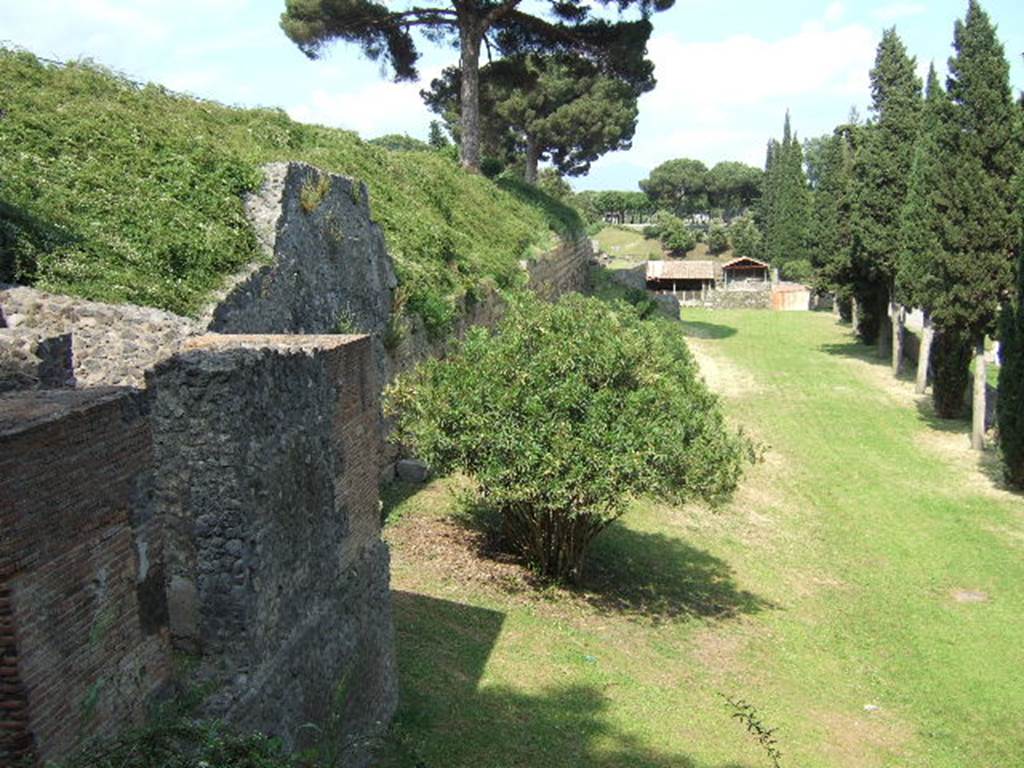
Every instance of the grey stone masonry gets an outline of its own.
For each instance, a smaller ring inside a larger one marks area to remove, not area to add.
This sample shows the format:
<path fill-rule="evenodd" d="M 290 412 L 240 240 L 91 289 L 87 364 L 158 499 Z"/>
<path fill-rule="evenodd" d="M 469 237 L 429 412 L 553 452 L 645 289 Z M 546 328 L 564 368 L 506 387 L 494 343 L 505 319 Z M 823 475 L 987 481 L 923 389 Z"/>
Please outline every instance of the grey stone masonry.
<path fill-rule="evenodd" d="M 265 181 L 259 192 L 246 197 L 246 211 L 264 252 L 264 262 L 254 264 L 230 281 L 201 320 L 210 332 L 230 334 L 270 333 L 291 334 L 365 333 L 373 335 L 379 373 L 383 373 L 382 336 L 390 317 L 397 278 L 380 229 L 372 220 L 366 188 L 362 183 L 341 175 L 327 173 L 302 162 L 272 163 L 264 167 Z"/>
<path fill-rule="evenodd" d="M 39 362 L 39 375 L 43 378 L 42 367 L 60 367 L 60 352 L 42 350 L 37 342 L 35 349 L 25 354 L 27 339 L 34 337 L 41 341 L 71 334 L 71 365 L 73 380 L 62 383 L 79 387 L 98 386 L 141 386 L 145 369 L 179 350 L 185 339 L 199 330 L 193 321 L 168 312 L 132 305 L 113 305 L 39 291 L 28 287 L 0 285 L 0 306 L 7 327 L 0 327 L 0 366 L 5 370 L 21 368 L 22 374 L 0 374 L 9 380 L 20 379 L 25 387 L 44 385 L 39 377 L 25 376 L 34 356 Z M 21 360 L 16 365 L 11 362 L 16 356 Z"/>
<path fill-rule="evenodd" d="M 377 489 L 380 443 L 378 392 L 370 340 L 367 336 L 248 336 L 212 335 L 193 339 L 182 353 L 157 367 L 148 378 L 153 404 L 155 456 L 161 470 L 156 478 L 155 501 L 164 521 L 171 644 L 200 658 L 199 679 L 217 684 L 207 710 L 243 725 L 280 735 L 290 747 L 304 747 L 317 738 L 317 730 L 301 726 L 338 721 L 344 744 L 366 744 L 388 723 L 397 701 L 388 582 L 387 551 L 379 537 L 380 519 Z M 359 765 L 366 757 L 355 748 L 346 764 Z"/>

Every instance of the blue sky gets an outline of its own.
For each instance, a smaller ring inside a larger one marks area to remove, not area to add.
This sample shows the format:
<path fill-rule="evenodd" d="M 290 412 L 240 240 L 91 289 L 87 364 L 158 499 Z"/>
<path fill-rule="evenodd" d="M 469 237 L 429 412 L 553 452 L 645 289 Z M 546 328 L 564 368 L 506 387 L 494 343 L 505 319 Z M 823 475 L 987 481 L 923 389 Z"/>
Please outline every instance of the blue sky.
<path fill-rule="evenodd" d="M 609 154 L 594 165 L 589 176 L 572 181 L 577 188 L 633 188 L 657 163 L 676 157 L 695 157 L 709 164 L 730 159 L 761 165 L 767 138 L 780 132 L 785 110 L 791 109 L 795 129 L 805 137 L 829 132 L 855 106 L 866 115 L 869 97 L 867 76 L 882 29 L 895 25 L 924 72 L 932 59 L 944 75 L 955 20 L 966 10 L 966 0 L 925 0 L 921 2 L 787 0 L 783 3 L 717 0 L 678 0 L 671 10 L 657 15 L 649 52 L 655 63 L 659 86 L 641 99 L 639 124 L 632 151 Z M 0 40 L 58 60 L 90 58 L 127 75 L 230 104 L 280 106 L 299 120 L 349 128 L 368 138 L 392 131 L 425 137 L 430 116 L 417 96 L 422 84 L 395 84 L 353 46 L 335 46 L 323 60 L 308 61 L 281 33 L 277 24 L 284 0 L 0 0 Z M 997 24 L 1008 55 L 1014 89 L 1024 88 L 1024 4 L 1019 0 L 983 0 L 983 6 Z M 424 44 L 421 74 L 428 79 L 456 59 L 456 51 Z"/>

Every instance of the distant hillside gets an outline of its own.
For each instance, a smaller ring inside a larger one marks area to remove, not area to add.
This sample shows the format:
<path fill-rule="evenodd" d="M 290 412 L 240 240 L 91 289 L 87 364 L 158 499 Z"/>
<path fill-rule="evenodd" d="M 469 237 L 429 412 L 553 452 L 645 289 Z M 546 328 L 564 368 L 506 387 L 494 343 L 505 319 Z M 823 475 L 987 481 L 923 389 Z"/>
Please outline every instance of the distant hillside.
<path fill-rule="evenodd" d="M 423 317 L 435 330 L 446 327 L 453 317 L 456 300 L 487 278 L 505 286 L 519 279 L 518 261 L 552 241 L 554 232 L 581 227 L 573 211 L 519 182 L 490 180 L 464 172 L 452 160 L 433 152 L 395 152 L 364 142 L 355 133 L 297 123 L 280 110 L 232 108 L 171 93 L 156 85 L 139 86 L 91 65 L 53 66 L 29 54 L 0 49 L 0 281 L 15 281 L 98 300 L 137 303 L 194 316 L 225 277 L 260 255 L 244 216 L 241 195 L 259 187 L 263 162 L 298 159 L 362 180 L 369 186 L 373 215 L 382 227 L 408 298 L 407 308 Z"/>

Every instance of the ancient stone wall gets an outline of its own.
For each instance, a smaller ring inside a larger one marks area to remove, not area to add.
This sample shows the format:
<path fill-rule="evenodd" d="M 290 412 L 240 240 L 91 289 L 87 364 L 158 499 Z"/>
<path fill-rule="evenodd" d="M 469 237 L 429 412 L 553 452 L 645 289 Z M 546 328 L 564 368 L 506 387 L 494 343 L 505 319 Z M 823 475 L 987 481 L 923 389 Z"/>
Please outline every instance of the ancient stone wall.
<path fill-rule="evenodd" d="M 282 737 L 289 746 L 301 746 L 318 732 L 302 725 L 339 721 L 347 767 L 366 763 L 366 743 L 388 723 L 396 703 L 387 549 L 380 539 L 377 485 L 381 468 L 380 388 L 398 369 L 445 350 L 448 340 L 430 339 L 416 319 L 401 344 L 385 350 L 395 285 L 394 270 L 360 184 L 299 164 L 270 166 L 264 188 L 246 204 L 264 248 L 264 260 L 235 278 L 199 323 L 158 310 L 85 301 L 23 288 L 0 287 L 0 392 L 0 433 L 0 506 L 4 535 L 0 545 L 0 672 L 0 763 L 27 752 L 46 759 L 61 756 L 88 736 L 108 734 L 139 718 L 147 701 L 171 679 L 171 655 L 182 651 L 196 656 L 196 679 L 216 684 L 208 712 Z M 547 299 L 585 287 L 591 242 L 581 238 L 524 265 L 531 287 Z M 462 310 L 454 336 L 474 325 L 496 323 L 506 308 L 501 294 L 491 290 Z M 371 337 L 247 335 L 327 333 L 355 328 Z"/>
<path fill-rule="evenodd" d="M 218 684 L 208 709 L 252 728 L 281 734 L 291 747 L 315 738 L 313 729 L 299 730 L 304 723 L 324 723 L 332 713 L 339 681 L 348 685 L 348 698 L 342 702 L 345 742 L 367 738 L 389 720 L 397 700 L 393 663 L 386 546 L 381 542 L 377 488 L 380 441 L 379 408 L 371 345 L 368 337 L 204 336 L 191 342 L 187 351 L 155 369 L 148 383 L 156 394 L 154 409 L 157 463 L 156 499 L 167 524 L 170 631 L 175 647 L 200 654 L 200 678 Z"/>
<path fill-rule="evenodd" d="M 0 721 L 0 765 L 33 752 L 43 760 L 61 757 L 87 737 L 104 735 L 140 719 L 147 700 L 169 678 L 170 662 L 160 564 L 153 556 L 155 531 L 148 491 L 153 469 L 151 431 L 145 396 L 135 390 L 105 389 L 32 391 L 0 396 L 0 604 L 0 613 L 8 614 L 0 627 L 4 716 Z"/>
<path fill-rule="evenodd" d="M 0 396 L 0 630 L 5 718 L 0 722 L 0 763 L 31 752 L 40 759 L 60 758 L 88 736 L 108 734 L 138 720 L 151 696 L 171 679 L 172 652 L 183 651 L 197 659 L 187 684 L 213 683 L 207 713 L 282 737 L 289 746 L 302 746 L 317 733 L 301 726 L 338 719 L 338 740 L 348 745 L 347 765 L 365 765 L 367 743 L 387 724 L 397 702 L 386 547 L 380 540 L 377 483 L 380 425 L 371 343 L 367 337 L 272 337 L 202 336 L 148 374 L 148 389 L 106 388 L 21 391 Z"/>
<path fill-rule="evenodd" d="M 47 293 L 26 287 L 0 286 L 0 309 L 7 327 L 0 327 L 0 379 L 25 378 L 25 372 L 32 365 L 14 361 L 41 357 L 38 349 L 21 352 L 13 351 L 30 345 L 25 339 L 33 335 L 40 340 L 71 334 L 71 349 L 73 381 L 66 383 L 76 386 L 141 386 L 146 368 L 176 352 L 187 337 L 198 331 L 198 326 L 192 321 L 168 312 L 131 305 L 114 305 Z M 26 387 L 39 384 L 27 380 Z"/>
<path fill-rule="evenodd" d="M 74 386 L 75 379 L 72 352 L 72 339 L 70 334 L 51 335 L 45 331 L 23 328 L 0 328 L 0 392 L 23 389 L 54 388 Z"/>

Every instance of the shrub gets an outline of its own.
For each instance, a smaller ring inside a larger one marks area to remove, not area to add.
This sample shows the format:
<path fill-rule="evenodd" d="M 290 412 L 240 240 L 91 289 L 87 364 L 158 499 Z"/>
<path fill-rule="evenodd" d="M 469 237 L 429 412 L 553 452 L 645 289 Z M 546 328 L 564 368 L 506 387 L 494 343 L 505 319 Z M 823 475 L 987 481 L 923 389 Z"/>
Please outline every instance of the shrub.
<path fill-rule="evenodd" d="M 610 305 L 574 294 L 552 305 L 525 298 L 511 308 L 495 334 L 475 328 L 448 359 L 429 361 L 400 379 L 386 394 L 386 411 L 397 418 L 397 438 L 440 472 L 460 470 L 474 480 L 484 504 L 501 512 L 505 542 L 549 578 L 578 580 L 588 545 L 601 531 L 622 514 L 630 497 L 647 493 L 663 494 L 674 500 L 701 499 L 714 504 L 731 494 L 752 451 L 749 440 L 727 429 L 715 396 L 706 389 L 680 332 L 668 322 L 643 320 L 625 303 Z"/>
<path fill-rule="evenodd" d="M 706 240 L 709 250 L 712 254 L 720 254 L 728 250 L 730 245 L 728 233 L 722 220 L 715 220 L 710 225 L 706 235 Z"/>
<path fill-rule="evenodd" d="M 696 247 L 698 239 L 695 233 L 682 219 L 667 211 L 662 210 L 657 212 L 643 231 L 645 237 L 659 239 L 666 249 L 676 254 L 684 254 Z"/>

